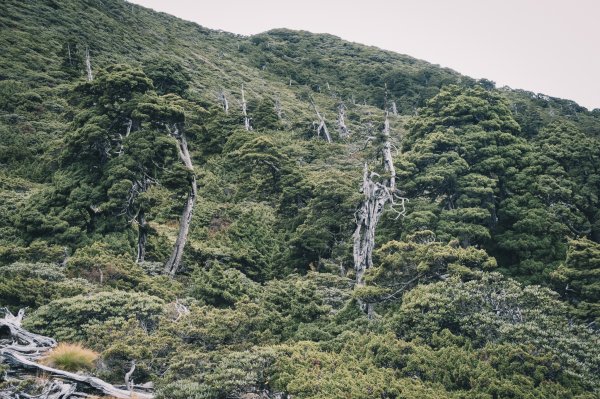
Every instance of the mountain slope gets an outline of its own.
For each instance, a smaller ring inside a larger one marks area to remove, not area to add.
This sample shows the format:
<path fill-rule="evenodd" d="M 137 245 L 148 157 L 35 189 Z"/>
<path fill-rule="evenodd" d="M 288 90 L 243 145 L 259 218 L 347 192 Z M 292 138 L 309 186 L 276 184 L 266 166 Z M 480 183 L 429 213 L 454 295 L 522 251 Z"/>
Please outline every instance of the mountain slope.
<path fill-rule="evenodd" d="M 599 393 L 600 175 L 600 112 L 587 110 L 571 101 L 505 88 L 406 56 L 341 40 L 337 37 L 280 29 L 248 37 L 213 30 L 118 0 L 12 1 L 3 1 L 0 17 L 0 196 L 0 304 L 14 311 L 27 306 L 24 327 L 61 341 L 82 343 L 100 353 L 100 360 L 91 373 L 118 384 L 135 360 L 134 382 L 154 381 L 158 398 L 292 397 L 305 398 L 498 398 L 503 397 L 594 398 Z M 45 382 L 28 379 L 26 385 L 0 380 L 0 392 L 39 394 Z M 27 374 L 1 363 L 11 377 L 25 378 Z"/>

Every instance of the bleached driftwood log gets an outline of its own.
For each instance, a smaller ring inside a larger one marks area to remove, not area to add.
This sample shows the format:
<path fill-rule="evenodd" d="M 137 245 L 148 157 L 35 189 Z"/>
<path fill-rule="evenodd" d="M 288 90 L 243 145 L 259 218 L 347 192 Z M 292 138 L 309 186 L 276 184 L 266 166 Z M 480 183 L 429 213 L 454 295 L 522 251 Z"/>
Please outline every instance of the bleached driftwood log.
<path fill-rule="evenodd" d="M 4 316 L 0 321 L 0 363 L 8 364 L 12 370 L 16 368 L 23 371 L 31 370 L 37 372 L 44 372 L 50 376 L 40 395 L 32 396 L 16 391 L 8 385 L 0 391 L 0 398 L 8 398 L 12 399 L 25 398 L 50 399 L 63 399 L 89 397 L 85 392 L 77 392 L 81 383 L 106 395 L 122 399 L 129 399 L 133 397 L 140 399 L 152 399 L 155 395 L 144 392 L 135 392 L 118 388 L 98 378 L 92 376 L 65 371 L 41 364 L 36 362 L 57 344 L 54 339 L 29 332 L 22 328 L 21 323 L 25 310 L 20 310 L 16 317 L 7 309 L 0 309 Z"/>
<path fill-rule="evenodd" d="M 184 133 L 179 131 L 178 127 L 175 125 L 173 129 L 168 128 L 171 135 L 177 139 L 179 156 L 186 168 L 192 172 L 190 188 L 186 202 L 182 213 L 178 235 L 171 255 L 164 268 L 164 272 L 173 276 L 176 274 L 181 264 L 184 249 L 187 241 L 197 194 L 197 182 L 191 157 L 189 153 L 186 137 Z"/>
<path fill-rule="evenodd" d="M 361 287 L 365 285 L 364 277 L 365 271 L 373 266 L 372 256 L 374 252 L 376 227 L 387 205 L 396 212 L 398 217 L 406 213 L 405 203 L 407 199 L 400 196 L 396 187 L 396 173 L 391 152 L 390 129 L 387 110 L 383 132 L 383 145 L 381 150 L 384 169 L 386 175 L 383 179 L 379 174 L 369 170 L 367 163 L 364 164 L 363 175 L 363 181 L 361 189 L 364 197 L 362 205 L 356 215 L 356 227 L 353 237 L 353 257 L 356 274 L 356 286 Z M 372 318 L 372 304 L 360 303 L 363 310 Z"/>
<path fill-rule="evenodd" d="M 152 399 L 155 395 L 147 393 L 136 392 L 132 395 L 131 391 L 120 389 L 98 378 L 90 376 L 68 372 L 43 365 L 37 363 L 28 359 L 20 354 L 8 351 L 0 350 L 0 356 L 6 358 L 9 363 L 23 368 L 28 369 L 43 371 L 57 377 L 76 383 L 82 383 L 98 390 L 105 394 L 121 399 L 128 399 L 132 398 L 143 399 Z"/>

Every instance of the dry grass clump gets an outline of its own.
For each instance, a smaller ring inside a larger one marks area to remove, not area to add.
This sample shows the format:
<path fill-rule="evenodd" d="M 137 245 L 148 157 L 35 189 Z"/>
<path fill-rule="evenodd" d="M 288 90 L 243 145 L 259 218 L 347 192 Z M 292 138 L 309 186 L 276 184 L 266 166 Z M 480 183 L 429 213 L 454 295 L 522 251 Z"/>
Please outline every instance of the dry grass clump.
<path fill-rule="evenodd" d="M 47 354 L 40 362 L 46 365 L 64 370 L 73 372 L 93 369 L 96 361 L 99 355 L 95 352 L 86 348 L 79 344 L 75 344 L 61 343 Z"/>

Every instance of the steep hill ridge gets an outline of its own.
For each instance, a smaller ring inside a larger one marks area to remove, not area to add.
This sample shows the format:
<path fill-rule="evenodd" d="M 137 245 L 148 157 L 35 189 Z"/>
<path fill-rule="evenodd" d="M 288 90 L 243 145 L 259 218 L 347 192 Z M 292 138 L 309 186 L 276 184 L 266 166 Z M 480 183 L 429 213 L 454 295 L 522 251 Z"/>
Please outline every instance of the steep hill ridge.
<path fill-rule="evenodd" d="M 0 306 L 27 310 L 21 328 L 67 343 L 80 343 L 99 353 L 99 362 L 85 371 L 112 383 L 153 381 L 155 398 L 524 398 L 596 398 L 600 390 L 600 304 L 600 110 L 589 111 L 571 101 L 505 88 L 406 56 L 346 41 L 333 36 L 279 29 L 248 37 L 213 30 L 118 0 L 4 1 L 0 7 L 0 283 Z M 0 358 L 0 396 L 49 395 L 54 378 L 38 379 Z M 0 337 L 0 350 L 10 350 L 10 341 Z M 5 311 L 7 323 L 22 322 Z"/>

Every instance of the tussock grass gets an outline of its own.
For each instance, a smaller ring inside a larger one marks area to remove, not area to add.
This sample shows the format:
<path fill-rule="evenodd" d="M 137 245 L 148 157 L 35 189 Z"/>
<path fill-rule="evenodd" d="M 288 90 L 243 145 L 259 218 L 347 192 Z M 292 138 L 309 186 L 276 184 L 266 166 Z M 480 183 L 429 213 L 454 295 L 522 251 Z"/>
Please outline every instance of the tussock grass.
<path fill-rule="evenodd" d="M 94 369 L 95 362 L 99 355 L 97 353 L 78 344 L 61 343 L 44 357 L 41 362 L 46 365 L 68 371 L 76 372 L 77 371 Z"/>

